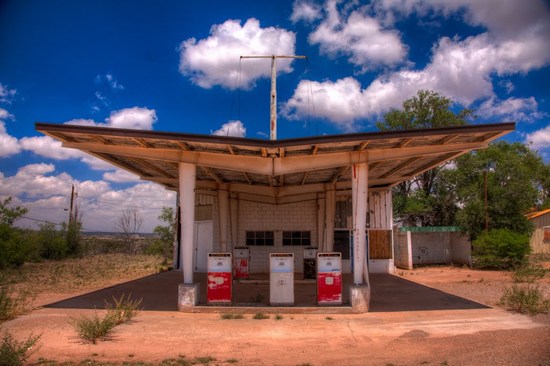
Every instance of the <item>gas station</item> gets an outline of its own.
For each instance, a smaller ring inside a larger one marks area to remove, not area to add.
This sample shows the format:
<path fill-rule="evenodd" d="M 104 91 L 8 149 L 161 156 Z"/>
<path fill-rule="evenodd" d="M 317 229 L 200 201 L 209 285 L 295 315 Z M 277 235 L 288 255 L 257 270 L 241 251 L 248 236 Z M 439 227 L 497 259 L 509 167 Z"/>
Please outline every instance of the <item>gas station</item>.
<path fill-rule="evenodd" d="M 78 149 L 178 193 L 178 232 L 174 248 L 174 265 L 183 272 L 177 295 L 179 311 L 193 312 L 200 306 L 240 306 L 234 298 L 241 288 L 251 282 L 269 282 L 269 306 L 292 307 L 306 283 L 316 294 L 315 307 L 345 306 L 357 313 L 368 311 L 371 295 L 370 274 L 394 273 L 393 244 L 392 187 L 470 151 L 486 147 L 492 141 L 514 130 L 514 123 L 506 123 L 398 131 L 358 133 L 275 140 L 269 140 L 60 124 L 36 123 L 37 130 L 61 142 L 64 147 Z"/>

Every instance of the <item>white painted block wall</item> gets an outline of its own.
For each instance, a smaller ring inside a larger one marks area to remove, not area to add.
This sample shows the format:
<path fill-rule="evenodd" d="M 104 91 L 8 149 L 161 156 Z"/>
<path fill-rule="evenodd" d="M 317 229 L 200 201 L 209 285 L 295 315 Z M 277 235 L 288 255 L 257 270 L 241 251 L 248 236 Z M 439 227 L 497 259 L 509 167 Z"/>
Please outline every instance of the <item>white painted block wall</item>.
<path fill-rule="evenodd" d="M 267 273 L 269 270 L 269 253 L 276 252 L 287 252 L 295 254 L 295 272 L 303 272 L 303 246 L 282 246 L 282 231 L 310 231 L 312 246 L 317 246 L 318 241 L 317 232 L 317 200 L 288 204 L 278 205 L 274 205 L 245 201 L 240 201 L 239 206 L 239 220 L 238 245 L 246 245 L 246 231 L 274 231 L 274 246 L 251 246 L 251 264 L 250 269 L 251 273 Z"/>

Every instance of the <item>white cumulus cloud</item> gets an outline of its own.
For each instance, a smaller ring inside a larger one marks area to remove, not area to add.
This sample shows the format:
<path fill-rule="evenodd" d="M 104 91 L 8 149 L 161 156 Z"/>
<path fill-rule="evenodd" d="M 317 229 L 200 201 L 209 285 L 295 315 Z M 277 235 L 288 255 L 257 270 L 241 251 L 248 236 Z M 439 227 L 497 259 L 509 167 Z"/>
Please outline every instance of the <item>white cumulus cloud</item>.
<path fill-rule="evenodd" d="M 525 144 L 531 144 L 532 148 L 536 150 L 550 149 L 550 122 L 547 126 L 541 129 L 527 135 L 525 139 Z"/>
<path fill-rule="evenodd" d="M 240 20 L 228 20 L 221 24 L 212 26 L 209 38 L 198 40 L 194 38 L 187 39 L 180 44 L 180 72 L 190 78 L 192 82 L 203 88 L 210 88 L 214 86 L 220 86 L 231 89 L 240 88 L 250 89 L 258 78 L 271 77 L 270 61 L 259 59 L 246 59 L 240 60 L 240 56 L 251 55 L 259 56 L 284 55 L 294 55 L 295 47 L 295 33 L 275 27 L 262 28 L 258 19 L 250 18 L 241 26 Z M 277 72 L 288 73 L 292 71 L 292 59 L 278 59 L 277 64 Z"/>
<path fill-rule="evenodd" d="M 293 10 L 291 15 L 290 20 L 295 23 L 299 21 L 311 22 L 321 18 L 321 6 L 311 1 L 298 0 L 293 3 Z"/>
<path fill-rule="evenodd" d="M 20 140 L 21 147 L 25 150 L 30 151 L 40 156 L 56 160 L 62 160 L 82 158 L 86 155 L 79 150 L 63 148 L 61 142 L 49 136 L 40 136 L 38 137 L 25 137 Z"/>
<path fill-rule="evenodd" d="M 530 122 L 543 117 L 542 113 L 538 111 L 538 104 L 534 97 L 526 98 L 514 98 L 512 97 L 505 100 L 496 101 L 496 98 L 491 98 L 481 104 L 477 111 L 476 111 L 479 116 L 490 118 L 495 116 L 512 121 L 523 122 Z"/>
<path fill-rule="evenodd" d="M 242 122 L 237 120 L 238 121 L 230 121 L 222 125 L 221 128 L 215 131 L 211 132 L 212 135 L 223 136 L 246 137 L 246 129 Z"/>
<path fill-rule="evenodd" d="M 150 109 L 138 107 L 134 107 L 132 108 L 128 108 L 112 112 L 110 116 L 106 121 L 106 125 L 107 127 L 152 130 L 153 124 L 157 121 L 156 111 Z"/>
<path fill-rule="evenodd" d="M 338 12 L 337 1 L 333 0 L 327 2 L 326 12 L 327 16 L 324 20 L 309 36 L 309 43 L 314 44 L 319 44 L 322 52 L 331 55 L 347 55 L 350 63 L 358 66 L 363 71 L 382 66 L 393 66 L 404 61 L 407 54 L 407 47 L 402 43 L 398 31 L 391 29 L 384 29 L 378 19 L 367 15 L 359 11 L 354 11 L 344 20 L 345 15 Z"/>
<path fill-rule="evenodd" d="M 18 139 L 12 136 L 7 132 L 4 121 L 2 121 L 3 115 L 8 116 L 7 111 L 0 108 L 0 158 L 7 157 L 19 153 L 21 149 Z"/>
<path fill-rule="evenodd" d="M 354 126 L 353 122 L 361 119 L 378 117 L 393 107 L 400 107 L 403 100 L 408 99 L 421 89 L 432 89 L 467 107 L 480 103 L 480 116 L 500 116 L 520 121 L 529 121 L 541 117 L 535 98 L 510 98 L 499 101 L 494 90 L 493 80 L 494 74 L 502 77 L 530 72 L 550 63 L 550 11 L 540 2 L 533 2 L 532 8 L 516 1 L 505 1 L 501 3 L 460 0 L 448 2 L 429 1 L 425 2 L 385 0 L 377 3 L 372 8 L 398 9 L 399 16 L 410 15 L 415 12 L 420 16 L 429 16 L 431 10 L 447 16 L 459 14 L 467 22 L 474 25 L 484 25 L 488 31 L 464 39 L 443 37 L 433 46 L 430 61 L 423 69 L 412 69 L 408 67 L 381 75 L 363 88 L 356 79 L 346 78 L 334 81 L 317 82 L 302 80 L 291 98 L 284 106 L 283 111 L 290 118 L 299 118 L 311 115 L 329 120 L 346 130 Z M 337 11 L 335 2 L 328 2 L 331 7 L 325 24 L 338 24 L 337 33 L 327 31 L 336 45 L 345 39 L 345 31 L 351 15 L 345 23 L 340 20 L 345 14 Z M 333 108 L 326 108 L 326 99 L 330 96 L 336 99 Z M 341 89 L 345 88 L 349 93 L 347 98 L 343 101 Z M 505 30 L 508 18 L 511 23 L 512 32 Z M 508 93 L 514 89 L 509 82 L 506 86 Z M 339 31 L 343 37 L 334 37 Z M 311 103 L 315 106 L 312 114 Z M 393 17 L 385 15 L 386 20 Z M 309 37 L 316 34 L 316 29 Z"/>
<path fill-rule="evenodd" d="M 30 151 L 40 156 L 56 160 L 80 159 L 84 163 L 96 170 L 115 170 L 114 166 L 100 159 L 79 150 L 66 148 L 62 147 L 62 143 L 48 136 L 38 136 L 34 137 L 24 137 L 18 143 L 23 150 Z M 157 120 L 156 111 L 152 109 L 137 107 L 132 108 L 127 108 L 111 112 L 110 116 L 103 122 L 97 122 L 90 119 L 75 119 L 65 122 L 65 124 L 84 126 L 92 126 L 151 130 L 154 124 Z M 113 173 L 112 177 L 121 176 Z M 1 129 L 0 131 L 0 139 L 2 138 Z"/>
<path fill-rule="evenodd" d="M 14 176 L 6 176 L 0 171 L 0 199 L 10 196 L 14 197 L 13 204 L 27 207 L 29 211 L 26 216 L 35 219 L 57 223 L 66 222 L 68 217 L 66 210 L 70 204 L 70 195 L 72 184 L 78 194 L 77 201 L 85 229 L 108 231 L 115 231 L 114 222 L 120 217 L 122 210 L 128 207 L 137 208 L 144 221 L 143 231 L 151 232 L 155 226 L 161 224 L 157 219 L 163 206 L 175 206 L 175 193 L 166 190 L 158 184 L 143 182 L 124 189 L 115 189 L 105 180 L 94 181 L 90 180 L 82 181 L 73 178 L 65 172 L 56 172 L 56 167 L 52 164 L 31 164 L 20 168 Z M 18 220 L 17 225 L 28 227 L 36 227 L 36 221 L 24 220 Z"/>
<path fill-rule="evenodd" d="M 127 171 L 119 169 L 117 169 L 113 172 L 107 172 L 103 174 L 103 180 L 119 183 L 136 182 L 140 181 L 140 180 L 139 176 Z"/>

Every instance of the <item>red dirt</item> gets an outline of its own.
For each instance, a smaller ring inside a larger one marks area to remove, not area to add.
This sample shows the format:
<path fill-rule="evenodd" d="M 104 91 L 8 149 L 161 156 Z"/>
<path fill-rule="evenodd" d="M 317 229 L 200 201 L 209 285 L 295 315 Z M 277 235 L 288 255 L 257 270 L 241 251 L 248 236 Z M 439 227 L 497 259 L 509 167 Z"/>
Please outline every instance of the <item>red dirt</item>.
<path fill-rule="evenodd" d="M 130 323 L 116 327 L 111 339 L 94 345 L 79 341 L 70 323 L 71 318 L 94 313 L 90 310 L 60 309 L 39 309 L 0 326 L 2 331 L 7 330 L 20 340 L 32 333 L 41 333 L 41 348 L 32 358 L 32 363 L 41 358 L 78 362 L 84 360 L 131 362 L 142 361 L 155 363 L 182 355 L 189 359 L 207 356 L 217 359 L 210 364 L 228 365 L 237 359 L 236 365 L 443 365 L 550 365 L 550 315 L 532 317 L 511 313 L 498 308 L 493 309 L 375 313 L 355 315 L 284 314 L 282 319 L 253 320 L 250 313 L 240 320 L 222 320 L 218 314 L 187 314 L 176 312 L 142 312 Z M 396 274 L 429 286 L 493 306 L 502 294 L 502 288 L 511 284 L 510 275 L 505 272 L 476 271 L 466 268 L 444 267 L 431 267 L 407 271 L 398 270 Z M 548 298 L 550 289 L 549 275 L 538 284 Z M 47 295 L 57 299 L 55 294 Z"/>

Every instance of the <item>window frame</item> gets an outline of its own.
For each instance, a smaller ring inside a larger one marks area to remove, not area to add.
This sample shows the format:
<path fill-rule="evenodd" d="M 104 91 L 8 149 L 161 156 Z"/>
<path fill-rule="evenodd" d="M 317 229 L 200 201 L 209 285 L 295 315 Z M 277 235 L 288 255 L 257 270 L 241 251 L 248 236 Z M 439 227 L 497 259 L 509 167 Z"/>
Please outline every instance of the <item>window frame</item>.
<path fill-rule="evenodd" d="M 246 246 L 274 246 L 275 241 L 274 238 L 274 231 L 246 231 L 245 236 Z"/>
<path fill-rule="evenodd" d="M 305 247 L 311 246 L 311 231 L 301 231 L 295 230 L 297 231 L 283 231 L 282 236 L 282 245 L 285 246 L 307 246 Z"/>

